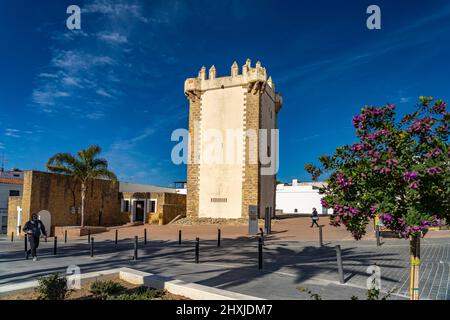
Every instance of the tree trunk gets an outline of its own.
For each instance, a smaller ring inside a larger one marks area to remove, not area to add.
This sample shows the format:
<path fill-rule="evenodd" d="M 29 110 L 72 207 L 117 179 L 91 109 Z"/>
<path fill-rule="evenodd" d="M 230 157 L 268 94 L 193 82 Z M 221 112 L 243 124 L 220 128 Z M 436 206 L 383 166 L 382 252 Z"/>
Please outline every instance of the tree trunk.
<path fill-rule="evenodd" d="M 85 206 L 85 202 L 86 186 L 84 182 L 82 182 L 81 185 L 81 227 L 84 227 L 84 220 Z"/>
<path fill-rule="evenodd" d="M 410 236 L 410 256 L 411 260 L 410 275 L 410 300 L 419 300 L 419 284 L 420 254 L 420 234 L 415 234 Z"/>

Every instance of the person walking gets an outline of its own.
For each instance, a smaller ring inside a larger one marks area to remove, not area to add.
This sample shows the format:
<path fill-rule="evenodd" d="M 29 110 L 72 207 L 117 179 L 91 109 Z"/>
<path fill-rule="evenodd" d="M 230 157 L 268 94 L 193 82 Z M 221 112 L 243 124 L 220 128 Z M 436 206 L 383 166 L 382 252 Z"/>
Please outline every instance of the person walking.
<path fill-rule="evenodd" d="M 26 253 L 26 259 L 28 259 L 31 253 L 34 262 L 38 260 L 36 253 L 36 249 L 38 248 L 41 234 L 45 235 L 45 239 L 47 239 L 47 233 L 44 224 L 38 218 L 37 214 L 33 213 L 30 221 L 25 224 L 23 230 L 28 238 L 30 245 L 30 249 Z"/>
<path fill-rule="evenodd" d="M 312 223 L 310 227 L 312 228 L 314 225 L 315 224 L 318 228 L 319 226 L 317 222 L 319 220 L 319 216 L 317 211 L 314 207 L 311 215 Z"/>

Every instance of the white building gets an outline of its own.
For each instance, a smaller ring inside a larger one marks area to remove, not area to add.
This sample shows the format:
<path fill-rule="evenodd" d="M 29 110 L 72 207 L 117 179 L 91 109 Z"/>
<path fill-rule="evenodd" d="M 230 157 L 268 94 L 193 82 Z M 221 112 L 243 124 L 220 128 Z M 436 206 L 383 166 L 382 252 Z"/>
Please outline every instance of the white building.
<path fill-rule="evenodd" d="M 8 216 L 8 202 L 10 196 L 21 196 L 23 191 L 23 174 L 20 170 L 14 169 L 10 171 L 3 171 L 3 169 L 0 169 L 0 221 L 1 225 L 0 232 L 2 234 L 6 233 Z"/>
<path fill-rule="evenodd" d="M 325 184 L 324 182 L 308 182 L 300 183 L 297 179 L 293 179 L 291 184 L 286 185 L 284 184 L 278 184 L 276 188 L 276 206 L 277 212 L 286 213 L 311 214 L 313 208 L 316 208 L 319 214 L 332 214 L 332 209 L 323 208 L 320 201 L 323 195 L 319 194 L 319 188 Z"/>

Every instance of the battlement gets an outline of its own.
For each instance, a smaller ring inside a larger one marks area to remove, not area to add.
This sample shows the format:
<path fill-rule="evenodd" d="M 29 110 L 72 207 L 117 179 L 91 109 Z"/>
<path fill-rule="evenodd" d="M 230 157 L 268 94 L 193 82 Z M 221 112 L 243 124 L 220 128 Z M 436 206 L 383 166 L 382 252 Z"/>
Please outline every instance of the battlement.
<path fill-rule="evenodd" d="M 216 69 L 214 65 L 210 68 L 207 76 L 206 71 L 206 67 L 203 66 L 200 70 L 196 78 L 190 78 L 186 79 L 184 89 L 185 94 L 187 95 L 191 92 L 225 88 L 236 86 L 248 86 L 256 84 L 264 84 L 265 87 L 270 87 L 271 95 L 275 96 L 275 87 L 271 77 L 268 77 L 266 68 L 262 67 L 259 61 L 252 68 L 250 59 L 247 59 L 245 64 L 242 67 L 242 71 L 239 75 L 239 67 L 236 61 L 232 64 L 231 69 L 230 76 L 217 77 Z"/>

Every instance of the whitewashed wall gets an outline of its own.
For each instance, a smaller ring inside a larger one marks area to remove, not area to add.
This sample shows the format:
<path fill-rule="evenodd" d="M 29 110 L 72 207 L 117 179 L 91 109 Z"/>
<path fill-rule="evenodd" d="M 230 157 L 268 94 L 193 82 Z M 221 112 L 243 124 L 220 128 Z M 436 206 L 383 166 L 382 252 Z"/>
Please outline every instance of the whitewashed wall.
<path fill-rule="evenodd" d="M 312 208 L 316 208 L 319 215 L 324 213 L 320 200 L 324 196 L 319 194 L 319 190 L 310 186 L 306 185 L 298 186 L 290 186 L 278 185 L 276 192 L 276 210 L 282 210 L 283 213 L 287 213 L 312 214 Z M 332 214 L 332 210 L 328 210 L 328 214 Z"/>

